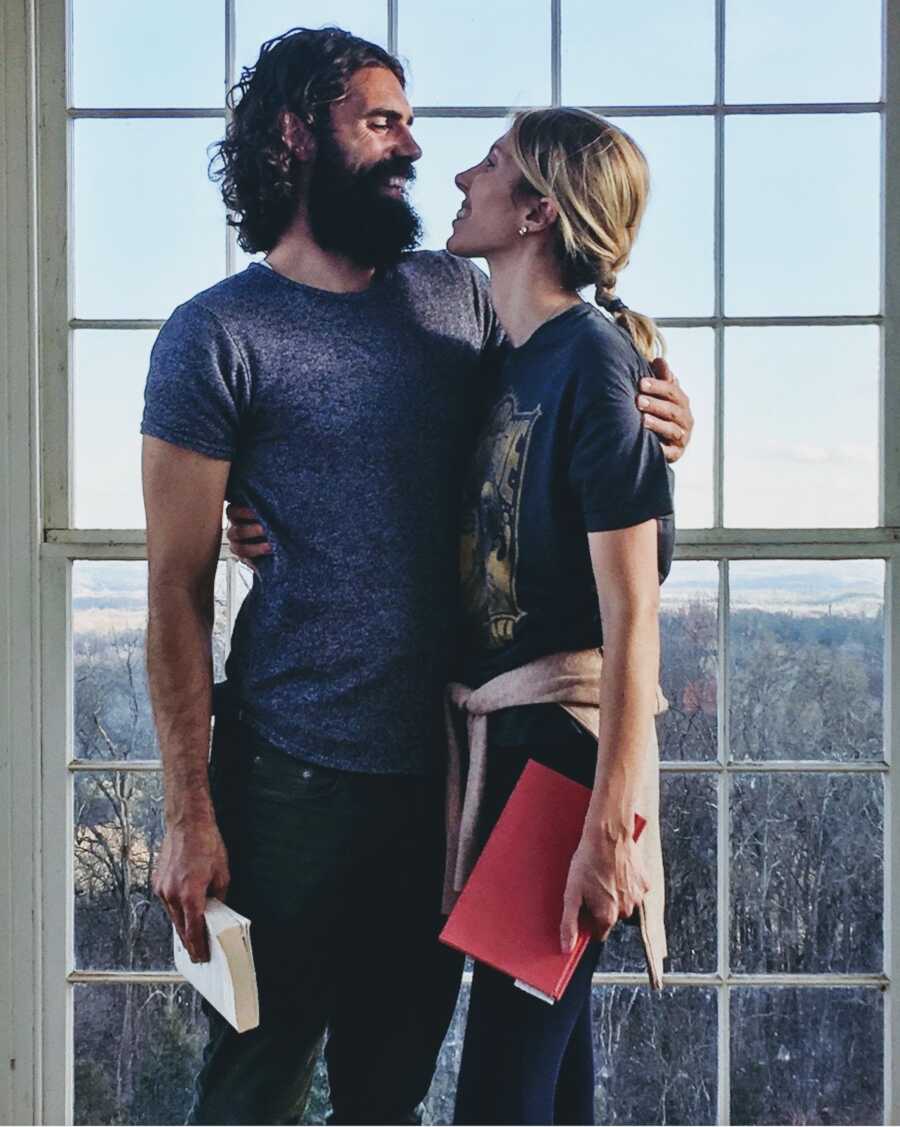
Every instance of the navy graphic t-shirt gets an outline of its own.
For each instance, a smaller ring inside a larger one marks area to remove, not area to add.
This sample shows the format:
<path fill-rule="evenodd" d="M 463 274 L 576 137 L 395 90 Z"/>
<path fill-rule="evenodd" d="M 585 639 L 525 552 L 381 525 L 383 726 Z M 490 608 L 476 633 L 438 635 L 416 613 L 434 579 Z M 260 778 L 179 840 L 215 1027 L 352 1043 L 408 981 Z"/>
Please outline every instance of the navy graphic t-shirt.
<path fill-rule="evenodd" d="M 674 546 L 673 477 L 656 434 L 644 428 L 635 400 L 641 377 L 653 374 L 626 332 L 589 304 L 575 306 L 540 326 L 521 347 L 509 350 L 478 445 L 465 493 L 461 537 L 461 590 L 465 636 L 464 680 L 473 687 L 548 653 L 589 648 L 603 643 L 600 615 L 586 533 L 620 529 L 657 517 L 660 583 L 669 572 Z"/>

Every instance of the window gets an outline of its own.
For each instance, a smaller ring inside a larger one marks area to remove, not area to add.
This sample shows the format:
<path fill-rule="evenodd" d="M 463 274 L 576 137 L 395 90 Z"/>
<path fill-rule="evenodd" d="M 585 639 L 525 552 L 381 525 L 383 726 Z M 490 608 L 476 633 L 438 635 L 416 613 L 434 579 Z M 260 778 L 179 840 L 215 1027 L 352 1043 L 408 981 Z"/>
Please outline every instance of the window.
<path fill-rule="evenodd" d="M 618 121 L 647 151 L 656 189 L 633 262 L 618 287 L 629 304 L 658 317 L 698 418 L 693 444 L 678 471 L 678 561 L 664 589 L 662 683 L 671 706 L 660 722 L 669 889 L 670 971 L 662 997 L 649 997 L 635 939 L 621 928 L 610 942 L 594 987 L 598 1120 L 606 1122 L 894 1122 L 898 1113 L 890 1075 L 898 1031 L 887 999 L 898 957 L 888 941 L 895 914 L 889 879 L 898 785 L 889 764 L 898 740 L 898 626 L 900 217 L 883 203 L 900 176 L 900 107 L 881 92 L 896 86 L 898 27 L 885 34 L 877 0 L 846 6 L 769 0 L 635 0 L 624 8 L 581 0 L 496 0 L 487 27 L 484 4 L 388 0 L 253 4 L 248 0 L 159 0 L 151 6 L 71 0 L 65 21 L 54 4 L 39 0 L 43 531 L 41 556 L 43 752 L 43 860 L 44 1120 L 181 1122 L 204 1031 L 195 997 L 170 969 L 168 927 L 147 881 L 161 838 L 161 779 L 143 679 L 145 548 L 138 478 L 138 425 L 147 354 L 162 319 L 185 297 L 244 265 L 205 172 L 206 148 L 224 129 L 223 93 L 263 39 L 298 22 L 342 24 L 408 57 L 423 158 L 416 190 L 429 247 L 442 245 L 457 198 L 451 175 L 481 156 L 513 107 L 551 101 L 587 105 Z M 222 557 L 217 594 L 216 656 L 222 657 L 244 588 L 241 569 Z M 462 1033 L 464 994 L 429 1102 L 431 1120 L 447 1123 Z"/>

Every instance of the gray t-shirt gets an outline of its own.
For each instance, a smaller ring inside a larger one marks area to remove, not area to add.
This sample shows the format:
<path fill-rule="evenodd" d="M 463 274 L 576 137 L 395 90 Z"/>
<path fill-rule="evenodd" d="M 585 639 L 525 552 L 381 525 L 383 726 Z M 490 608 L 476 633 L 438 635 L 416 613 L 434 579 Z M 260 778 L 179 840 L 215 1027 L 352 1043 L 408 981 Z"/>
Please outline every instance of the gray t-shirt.
<path fill-rule="evenodd" d="M 301 285 L 257 263 L 179 305 L 161 331 L 151 357 L 141 432 L 231 463 L 226 497 L 256 510 L 272 547 L 238 616 L 226 673 L 247 722 L 268 741 L 301 758 L 347 770 L 375 773 L 425 774 L 436 768 L 440 697 L 455 640 L 456 526 L 461 473 L 474 436 L 473 411 L 483 381 L 493 369 L 501 336 L 488 296 L 487 279 L 474 265 L 445 253 L 415 252 L 361 293 L 336 294 Z"/>

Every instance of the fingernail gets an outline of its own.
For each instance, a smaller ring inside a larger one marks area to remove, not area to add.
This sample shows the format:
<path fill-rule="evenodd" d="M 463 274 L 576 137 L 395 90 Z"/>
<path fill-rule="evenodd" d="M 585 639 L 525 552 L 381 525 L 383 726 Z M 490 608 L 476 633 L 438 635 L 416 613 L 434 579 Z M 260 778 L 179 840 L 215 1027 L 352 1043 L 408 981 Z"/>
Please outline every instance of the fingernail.
<path fill-rule="evenodd" d="M 650 380 L 647 378 L 643 378 L 641 381 L 640 386 L 642 390 L 650 390 Z"/>
<path fill-rule="evenodd" d="M 644 396 L 640 396 L 638 401 L 640 407 L 644 408 L 648 406 L 649 402 L 648 398 Z"/>

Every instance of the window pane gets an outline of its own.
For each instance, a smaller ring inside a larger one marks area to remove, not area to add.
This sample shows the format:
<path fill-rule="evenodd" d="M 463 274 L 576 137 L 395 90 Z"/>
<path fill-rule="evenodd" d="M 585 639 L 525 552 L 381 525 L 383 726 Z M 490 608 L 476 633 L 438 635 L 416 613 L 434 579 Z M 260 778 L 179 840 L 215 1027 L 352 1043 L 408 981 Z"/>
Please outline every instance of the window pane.
<path fill-rule="evenodd" d="M 695 426 L 687 451 L 674 468 L 676 480 L 675 501 L 676 524 L 679 529 L 695 529 L 711 527 L 713 523 L 714 441 L 715 420 L 714 411 L 715 396 L 714 377 L 714 335 L 711 329 L 677 329 L 667 328 L 662 331 L 667 347 L 666 359 L 689 395 Z"/>
<path fill-rule="evenodd" d="M 653 0 L 630 0 L 626 19 L 617 19 L 608 5 L 598 5 L 595 0 L 564 0 L 562 7 L 562 81 L 563 103 L 585 105 L 654 105 L 711 103 L 714 99 L 715 65 L 715 14 L 712 0 L 682 0 L 676 5 L 661 4 Z"/>
<path fill-rule="evenodd" d="M 873 314 L 879 310 L 880 146 L 880 117 L 873 115 L 739 116 L 726 120 L 725 245 L 725 312 L 734 316 Z"/>
<path fill-rule="evenodd" d="M 488 151 L 491 145 L 507 128 L 503 118 L 477 119 L 453 119 L 421 118 L 416 122 L 414 130 L 416 138 L 423 151 L 422 159 L 416 164 L 416 179 L 412 189 L 411 200 L 423 220 L 424 230 L 422 245 L 425 249 L 443 249 L 451 233 L 451 225 L 463 198 L 454 181 L 455 175 L 480 161 Z"/>
<path fill-rule="evenodd" d="M 241 68 L 255 65 L 263 42 L 298 26 L 313 28 L 325 26 L 338 26 L 361 38 L 366 39 L 383 47 L 387 47 L 387 4 L 382 0 L 303 0 L 302 4 L 294 0 L 268 0 L 263 4 L 245 0 L 236 0 L 236 79 L 240 74 Z"/>
<path fill-rule="evenodd" d="M 77 760 L 158 759 L 158 752 L 146 681 L 144 654 L 147 608 L 147 564 L 142 562 L 75 561 L 72 575 L 74 699 L 74 753 Z M 227 639 L 225 569 L 220 563 L 216 579 L 215 602 L 216 621 L 213 638 L 215 672 L 220 678 Z"/>
<path fill-rule="evenodd" d="M 119 0 L 73 0 L 71 8 L 72 30 L 72 87 L 69 103 L 80 108 L 143 107 L 217 107 L 223 104 L 225 76 L 225 13 L 223 0 L 193 0 L 188 4 L 175 0 L 154 0 L 153 4 L 123 3 Z"/>
<path fill-rule="evenodd" d="M 630 307 L 653 316 L 710 316 L 713 311 L 713 238 L 714 130 L 710 118 L 618 118 L 615 123 L 635 140 L 644 152 L 650 167 L 651 195 L 630 264 L 619 279 L 618 292 Z"/>
<path fill-rule="evenodd" d="M 158 754 L 146 680 L 144 654 L 147 607 L 147 568 L 144 562 L 74 562 L 72 575 L 74 696 L 74 752 L 76 759 L 156 759 Z"/>
<path fill-rule="evenodd" d="M 717 1015 L 715 990 L 696 988 L 675 988 L 651 995 L 646 987 L 605 986 L 594 988 L 592 1013 L 594 1036 L 596 1079 L 596 1122 L 607 1124 L 707 1124 L 716 1122 L 716 1041 Z"/>
<path fill-rule="evenodd" d="M 726 26 L 726 95 L 728 102 L 819 102 L 878 101 L 881 91 L 881 0 L 855 0 L 852 8 L 809 0 L 728 0 Z"/>
<path fill-rule="evenodd" d="M 666 869 L 666 917 L 669 954 L 665 968 L 668 973 L 710 973 L 715 971 L 717 960 L 716 893 L 717 821 L 716 780 L 708 775 L 665 772 L 661 780 L 661 808 L 663 847 Z M 639 928 L 621 923 L 614 929 L 606 943 L 597 968 L 599 972 L 644 972 L 646 967 Z"/>
<path fill-rule="evenodd" d="M 734 971 L 749 973 L 861 973 L 882 971 L 883 869 L 883 788 L 880 774 L 752 773 L 732 777 L 732 891 L 731 958 Z"/>
<path fill-rule="evenodd" d="M 743 1124 L 871 1124 L 883 1122 L 883 995 L 876 989 L 850 988 L 782 988 L 742 988 L 731 991 L 731 1122 Z"/>
<path fill-rule="evenodd" d="M 74 985 L 74 1123 L 79 1124 L 183 1124 L 191 1101 L 191 1087 L 206 1037 L 206 1022 L 200 1007 L 200 997 L 189 985 L 165 984 L 150 985 Z"/>
<path fill-rule="evenodd" d="M 171 926 L 161 902 L 152 891 L 151 874 L 157 862 L 164 835 L 163 816 L 164 809 L 162 777 L 160 772 L 77 772 L 74 777 L 74 902 L 75 967 L 79 969 L 116 970 L 173 970 Z"/>
<path fill-rule="evenodd" d="M 708 774 L 665 772 L 661 781 L 661 800 L 663 845 L 666 867 L 666 910 L 668 955 L 666 970 L 673 973 L 713 973 L 717 964 L 717 807 L 716 778 Z"/>
<path fill-rule="evenodd" d="M 219 280 L 225 274 L 225 238 L 224 213 L 217 187 L 207 179 L 207 146 L 222 135 L 223 123 L 216 120 L 81 120 L 74 122 L 74 275 L 76 316 L 83 318 L 165 318 L 179 302 Z"/>
<path fill-rule="evenodd" d="M 730 732 L 732 756 L 738 760 L 806 759 L 825 760 L 874 760 L 882 756 L 883 730 L 884 564 L 880 561 L 750 561 L 730 564 Z"/>
<path fill-rule="evenodd" d="M 870 527 L 878 525 L 878 476 L 879 329 L 875 326 L 734 328 L 726 330 L 725 375 L 725 524 L 737 527 Z"/>
<path fill-rule="evenodd" d="M 717 754 L 718 568 L 716 563 L 703 561 L 675 561 L 669 576 L 661 589 L 662 602 L 660 620 L 661 642 L 660 683 L 670 706 L 657 719 L 660 753 L 662 760 L 714 760 Z"/>
<path fill-rule="evenodd" d="M 491 106 L 542 105 L 550 102 L 550 11 L 546 0 L 494 0 L 490 9 L 490 21 L 503 34 L 494 34 L 485 20 L 485 6 L 477 0 L 431 0 L 428 5 L 402 0 L 399 5 L 399 55 L 408 69 L 411 101 L 417 106 L 457 105 L 462 106 L 485 105 Z"/>
<path fill-rule="evenodd" d="M 156 336 L 156 331 L 130 330 L 85 330 L 75 332 L 73 354 L 74 517 L 77 528 L 144 528 L 145 518 L 141 487 L 141 437 L 139 430 L 150 351 Z"/>

